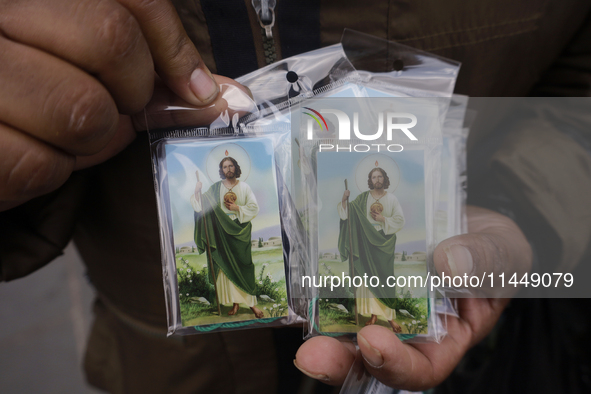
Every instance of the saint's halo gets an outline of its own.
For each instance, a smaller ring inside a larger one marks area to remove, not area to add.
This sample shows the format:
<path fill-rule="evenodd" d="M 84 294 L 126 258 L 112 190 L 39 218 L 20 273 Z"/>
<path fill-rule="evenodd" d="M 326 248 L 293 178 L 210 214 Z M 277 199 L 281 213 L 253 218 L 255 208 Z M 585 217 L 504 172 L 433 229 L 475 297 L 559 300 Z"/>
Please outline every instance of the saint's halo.
<path fill-rule="evenodd" d="M 375 153 L 364 157 L 357 165 L 355 172 L 355 181 L 357 187 L 360 192 L 364 192 L 368 190 L 368 175 L 371 170 L 375 168 L 382 168 L 388 176 L 390 180 L 390 185 L 386 192 L 393 193 L 399 185 L 400 175 L 400 171 L 396 162 L 390 157 L 379 153 Z"/>
<path fill-rule="evenodd" d="M 206 167 L 207 175 L 211 182 L 214 183 L 220 180 L 219 169 L 219 164 L 223 158 L 228 157 L 234 158 L 240 166 L 242 174 L 238 179 L 241 181 L 245 181 L 249 176 L 251 169 L 251 160 L 245 149 L 239 145 L 234 143 L 227 143 L 225 144 L 219 145 L 211 150 L 206 160 Z"/>

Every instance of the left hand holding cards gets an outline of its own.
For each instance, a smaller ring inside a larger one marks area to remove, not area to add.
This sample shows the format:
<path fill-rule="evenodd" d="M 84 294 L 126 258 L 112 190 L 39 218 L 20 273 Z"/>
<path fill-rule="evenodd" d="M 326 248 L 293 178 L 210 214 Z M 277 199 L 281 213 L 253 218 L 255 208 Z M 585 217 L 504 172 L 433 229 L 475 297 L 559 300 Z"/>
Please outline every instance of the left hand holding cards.
<path fill-rule="evenodd" d="M 383 383 L 394 388 L 416 391 L 432 388 L 442 382 L 453 370 L 467 351 L 486 336 L 496 323 L 510 299 L 504 298 L 458 298 L 459 318 L 448 316 L 447 335 L 440 344 L 405 344 L 389 329 L 376 325 L 365 327 L 358 334 L 358 344 L 364 359 L 365 369 Z M 475 275 L 495 264 L 508 273 L 530 268 L 532 261 L 532 251 L 524 235 L 512 220 L 502 215 L 482 208 L 468 207 L 469 233 L 447 239 L 437 246 L 434 256 L 435 265 L 439 272 Z M 332 337 L 319 336 L 310 339 L 301 346 L 296 355 L 295 365 L 305 374 L 329 384 L 338 385 L 343 383 L 355 358 L 355 350 L 351 343 L 343 343 Z M 470 261 L 456 261 L 452 270 L 446 253 L 454 245 L 460 245 L 470 252 Z"/>
<path fill-rule="evenodd" d="M 160 80 L 156 78 L 154 92 L 150 102 L 146 105 L 147 115 L 142 111 L 130 116 L 120 114 L 116 133 L 106 146 L 97 153 L 90 156 L 77 156 L 75 170 L 86 168 L 100 163 L 119 153 L 135 139 L 137 132 L 153 129 L 187 126 L 199 126 L 208 125 L 219 117 L 221 113 L 228 110 L 228 102 L 238 96 L 243 96 L 250 100 L 250 91 L 230 78 L 217 75 L 212 75 L 220 90 L 211 103 L 203 106 L 195 106 L 182 99 Z M 169 111 L 165 109 L 173 106 L 179 108 L 186 108 L 186 110 Z"/>
<path fill-rule="evenodd" d="M 153 96 L 155 68 L 165 87 L 191 105 L 198 107 L 215 107 L 219 100 L 220 84 L 238 84 L 230 79 L 213 77 L 186 33 L 176 12 L 170 1 L 108 0 L 73 1 L 59 0 L 50 2 L 14 0 L 0 3 L 0 14 L 4 16 L 0 41 L 0 97 L 0 140 L 5 152 L 0 162 L 0 210 L 5 210 L 58 188 L 67 180 L 72 171 L 100 163 L 115 155 L 133 141 L 137 131 L 145 129 L 143 109 Z M 196 111 L 194 124 L 208 123 L 212 113 Z"/>

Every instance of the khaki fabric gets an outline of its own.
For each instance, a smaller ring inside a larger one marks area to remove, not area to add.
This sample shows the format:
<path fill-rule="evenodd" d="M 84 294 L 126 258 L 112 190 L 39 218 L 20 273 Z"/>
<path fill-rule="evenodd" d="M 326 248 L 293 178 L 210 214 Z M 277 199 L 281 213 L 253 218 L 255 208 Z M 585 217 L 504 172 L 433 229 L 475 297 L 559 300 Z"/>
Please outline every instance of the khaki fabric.
<path fill-rule="evenodd" d="M 204 393 L 277 393 L 277 371 L 272 329 L 248 330 L 193 336 L 167 338 L 164 333 L 155 333 L 124 323 L 105 307 L 105 305 L 98 300 L 94 307 L 95 318 L 87 348 L 84 366 L 89 383 L 112 393 L 173 393 L 177 394 Z"/>
<path fill-rule="evenodd" d="M 533 100 L 531 109 L 533 118 L 527 119 L 515 125 L 502 142 L 502 147 L 492 157 L 491 166 L 496 177 L 527 219 L 526 233 L 538 248 L 542 263 L 547 265 L 541 269 L 551 272 L 572 272 L 588 250 L 591 237 L 591 206 L 588 199 L 591 194 L 591 166 L 590 153 L 569 136 L 554 127 L 555 119 L 559 120 L 562 128 L 573 127 L 584 132 L 591 133 L 583 127 L 576 127 L 579 122 L 587 127 L 591 124 L 591 99 L 570 102 L 571 107 L 551 105 L 547 108 Z M 519 112 L 525 112 L 528 108 L 522 108 Z M 586 135 L 587 140 L 591 142 L 590 135 Z"/>

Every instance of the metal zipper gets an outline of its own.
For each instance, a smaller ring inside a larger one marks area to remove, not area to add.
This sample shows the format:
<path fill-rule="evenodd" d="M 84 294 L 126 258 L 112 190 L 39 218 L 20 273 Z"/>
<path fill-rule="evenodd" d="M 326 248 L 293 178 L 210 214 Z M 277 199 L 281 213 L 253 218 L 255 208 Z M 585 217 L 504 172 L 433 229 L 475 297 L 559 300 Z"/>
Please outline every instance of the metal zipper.
<path fill-rule="evenodd" d="M 254 9 L 261 27 L 261 32 L 266 65 L 268 65 L 275 62 L 277 58 L 275 41 L 273 37 L 272 29 L 275 22 L 275 18 L 274 9 L 276 5 L 276 0 L 252 0 L 252 5 Z"/>

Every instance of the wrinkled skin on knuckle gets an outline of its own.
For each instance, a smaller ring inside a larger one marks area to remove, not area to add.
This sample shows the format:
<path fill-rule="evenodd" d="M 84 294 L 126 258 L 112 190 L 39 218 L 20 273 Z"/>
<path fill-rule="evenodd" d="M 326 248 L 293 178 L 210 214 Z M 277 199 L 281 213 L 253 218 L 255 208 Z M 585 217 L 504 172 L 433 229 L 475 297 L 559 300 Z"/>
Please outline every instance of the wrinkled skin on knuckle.
<path fill-rule="evenodd" d="M 122 7 L 111 7 L 111 9 L 104 12 L 104 17 L 97 17 L 98 28 L 96 30 L 96 39 L 97 49 L 104 55 L 99 58 L 104 59 L 104 66 L 116 65 L 126 60 L 130 54 L 143 44 L 143 36 L 139 25 L 131 13 Z"/>
<path fill-rule="evenodd" d="M 116 102 L 121 113 L 133 114 L 142 110 L 152 95 L 154 71 L 153 63 L 148 45 L 141 30 L 139 23 L 131 12 L 113 0 L 94 0 L 88 1 L 76 8 L 75 18 L 85 25 L 84 31 L 89 34 L 84 36 L 85 40 L 84 55 L 86 59 L 84 67 L 105 85 Z"/>
<path fill-rule="evenodd" d="M 50 192 L 56 189 L 64 183 L 68 178 L 73 168 L 75 161 L 74 157 L 53 150 L 47 146 L 41 149 L 33 149 L 22 152 L 12 152 L 13 156 L 5 168 L 9 171 L 2 176 L 0 199 L 4 201 L 14 201 L 25 200 L 39 196 Z"/>
<path fill-rule="evenodd" d="M 487 272 L 492 272 L 496 274 L 499 274 L 506 271 L 510 262 L 507 242 L 495 234 L 490 234 L 486 233 L 481 235 L 475 239 L 472 247 L 475 251 L 477 255 L 477 261 L 481 264 L 480 271 Z"/>
<path fill-rule="evenodd" d="M 63 131 L 62 142 L 70 153 L 80 155 L 86 155 L 96 153 L 106 145 L 114 133 L 118 120 L 118 114 L 114 103 L 106 91 L 97 84 L 81 84 L 71 87 L 64 102 L 59 110 L 62 114 L 64 127 Z"/>

